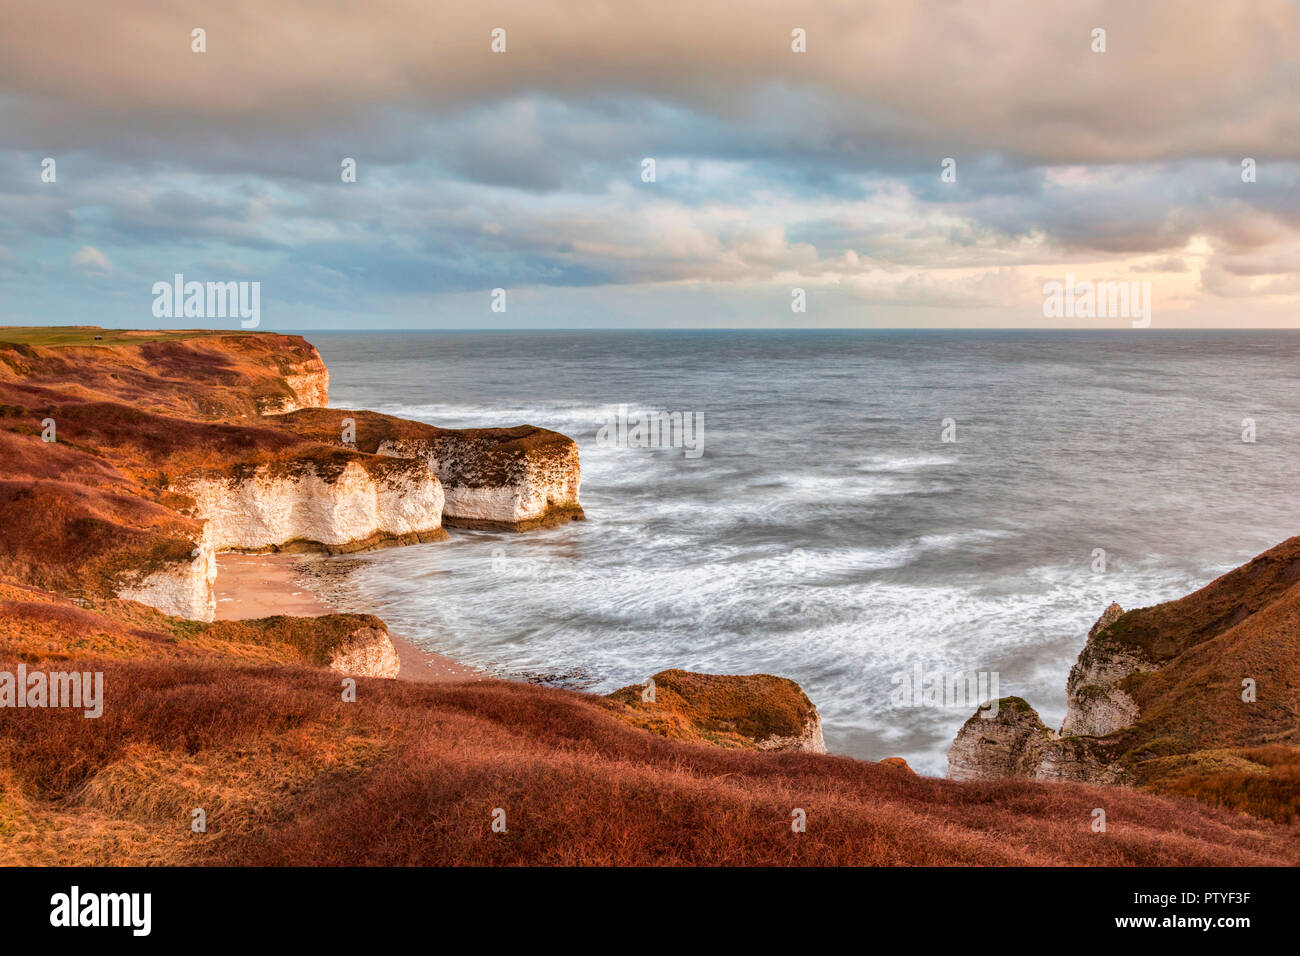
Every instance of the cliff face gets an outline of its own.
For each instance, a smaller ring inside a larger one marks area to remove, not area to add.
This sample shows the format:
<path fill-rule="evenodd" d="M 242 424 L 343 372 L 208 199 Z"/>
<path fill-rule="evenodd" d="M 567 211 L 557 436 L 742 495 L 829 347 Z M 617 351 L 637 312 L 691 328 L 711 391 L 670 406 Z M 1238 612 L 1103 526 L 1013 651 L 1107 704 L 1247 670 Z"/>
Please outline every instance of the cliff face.
<path fill-rule="evenodd" d="M 402 543 L 437 540 L 446 535 L 441 526 L 443 492 L 437 478 L 420 462 L 376 463 L 369 469 L 357 460 L 349 461 L 339 470 L 328 471 L 310 459 L 259 467 L 245 475 L 221 477 L 196 477 L 180 480 L 174 490 L 195 499 L 194 515 L 206 521 L 216 550 L 254 551 L 317 548 L 333 553 L 357 550 L 383 542 Z"/>
<path fill-rule="evenodd" d="M 949 775 L 963 780 L 1013 777 L 1127 784 L 1161 792 L 1180 793 L 1286 819 L 1300 803 L 1296 783 L 1300 769 L 1300 539 L 1286 541 L 1183 599 L 1128 612 L 1112 604 L 1091 630 L 1067 683 L 1067 714 L 1059 734 L 1050 731 L 1023 701 L 986 721 L 977 714 L 962 727 L 949 753 Z"/>
<path fill-rule="evenodd" d="M 263 414 L 277 414 L 291 412 L 302 408 L 323 407 L 328 405 L 329 372 L 317 353 L 290 364 L 284 375 L 284 382 L 292 393 L 291 397 L 267 401 L 261 410 Z"/>
<path fill-rule="evenodd" d="M 1107 639 L 1102 635 L 1125 613 L 1118 604 L 1112 603 L 1090 630 L 1084 648 L 1067 679 L 1067 712 L 1060 732 L 1064 736 L 1076 735 L 1103 736 L 1132 724 L 1138 716 L 1138 707 L 1131 697 L 1119 685 L 1131 675 L 1155 666 L 1135 649 Z"/>
<path fill-rule="evenodd" d="M 949 777 L 956 780 L 993 779 L 1009 777 L 1036 777 L 1047 748 L 1054 736 L 1042 723 L 1035 711 L 1019 697 L 1001 698 L 996 713 L 991 716 L 989 708 L 982 708 L 964 724 L 949 750 Z"/>
<path fill-rule="evenodd" d="M 996 715 L 990 717 L 988 709 L 981 709 L 964 724 L 948 752 L 949 777 L 958 780 L 990 780 L 1016 777 L 1041 780 L 1110 783 L 1118 781 L 1122 773 L 1107 756 L 1105 749 L 1084 738 L 1060 736 L 1044 725 L 1036 711 L 1020 698 L 1001 698 Z"/>
<path fill-rule="evenodd" d="M 1138 714 L 1137 706 L 1120 685 L 1128 676 L 1150 666 L 1140 655 L 1107 639 L 1109 628 L 1125 614 L 1120 605 L 1112 603 L 1089 631 L 1085 645 L 1067 680 L 1067 714 L 1059 734 L 1046 727 L 1035 710 L 1019 697 L 1003 698 L 995 714 L 983 707 L 963 725 L 948 753 L 949 776 L 955 779 L 991 779 L 1021 777 L 1037 779 L 1114 782 L 1122 773 L 1102 746 L 1087 738 L 1103 736 L 1131 724 Z"/>
<path fill-rule="evenodd" d="M 217 574 L 216 552 L 209 526 L 205 525 L 200 538 L 192 552 L 191 560 L 174 562 L 135 577 L 130 571 L 123 573 L 124 580 L 118 585 L 116 596 L 124 600 L 137 601 L 171 616 L 207 622 L 214 621 L 216 606 L 214 586 Z"/>
<path fill-rule="evenodd" d="M 378 446 L 378 454 L 423 460 L 444 483 L 446 491 L 445 517 L 458 527 L 504 527 L 521 530 L 582 516 L 578 498 L 580 482 L 577 447 L 571 443 L 557 450 L 521 450 L 518 454 L 500 453 L 498 444 L 478 435 L 446 435 L 435 439 L 385 441 Z"/>
<path fill-rule="evenodd" d="M 277 418 L 278 426 L 311 441 L 352 448 L 364 453 L 422 460 L 442 483 L 445 496 L 443 520 L 447 526 L 523 531 L 584 518 L 579 500 L 580 470 L 577 444 L 567 437 L 551 431 L 526 425 L 509 428 L 452 430 L 366 411 L 311 409 Z M 345 446 L 343 437 L 349 422 L 353 442 Z"/>

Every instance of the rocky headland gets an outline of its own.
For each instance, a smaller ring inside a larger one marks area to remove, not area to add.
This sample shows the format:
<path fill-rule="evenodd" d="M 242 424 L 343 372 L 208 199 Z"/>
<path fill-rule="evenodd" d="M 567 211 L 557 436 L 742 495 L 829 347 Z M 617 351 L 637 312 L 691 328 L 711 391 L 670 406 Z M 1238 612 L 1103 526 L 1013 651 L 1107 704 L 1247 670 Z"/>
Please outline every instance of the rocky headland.
<path fill-rule="evenodd" d="M 1002 699 L 995 715 L 980 710 L 964 724 L 949 752 L 949 775 L 957 780 L 1028 779 L 1121 784 L 1157 792 L 1182 794 L 1290 820 L 1300 806 L 1300 553 L 1300 538 L 1295 536 L 1185 598 L 1129 612 L 1112 603 L 1091 628 L 1066 682 L 1067 712 L 1059 731 L 1048 728 L 1029 704 L 1016 696 Z"/>
<path fill-rule="evenodd" d="M 278 417 L 276 425 L 311 441 L 348 447 L 364 453 L 405 460 L 427 468 L 440 482 L 445 498 L 442 511 L 443 522 L 450 527 L 527 531 L 585 517 L 579 502 L 580 474 L 577 445 L 568 437 L 529 425 L 507 428 L 453 430 L 372 412 L 313 408 Z"/>
<path fill-rule="evenodd" d="M 449 430 L 368 412 L 328 409 L 328 372 L 315 349 L 299 337 L 262 333 L 111 333 L 107 343 L 92 328 L 69 341 L 65 329 L 54 345 L 49 329 L 0 332 L 0 449 L 8 458 L 0 491 L 0 569 L 30 583 L 67 593 L 130 598 L 177 617 L 212 621 L 216 552 L 229 551 L 319 550 L 333 553 L 440 539 L 444 524 L 524 530 L 582 517 L 577 446 L 568 437 L 536 427 Z"/>

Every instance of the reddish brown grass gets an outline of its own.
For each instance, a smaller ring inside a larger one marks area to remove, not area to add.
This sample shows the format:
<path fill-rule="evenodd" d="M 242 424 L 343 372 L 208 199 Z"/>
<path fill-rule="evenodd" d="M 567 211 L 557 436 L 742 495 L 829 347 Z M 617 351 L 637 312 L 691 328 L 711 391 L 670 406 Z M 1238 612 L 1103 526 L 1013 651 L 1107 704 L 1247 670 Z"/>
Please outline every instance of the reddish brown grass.
<path fill-rule="evenodd" d="M 601 701 L 582 694 L 503 682 L 443 686 L 361 679 L 357 703 L 342 702 L 338 676 L 292 668 L 237 669 L 183 664 L 107 664 L 105 715 L 95 722 L 62 711 L 0 711 L 0 764 L 7 782 L 0 828 L 17 835 L 4 850 L 6 862 L 129 861 L 268 864 L 830 864 L 1231 865 L 1300 863 L 1296 831 L 1175 800 L 1120 789 L 1014 781 L 959 784 L 838 757 L 759 753 L 665 740 L 615 721 Z M 188 833 L 191 808 L 211 809 L 207 835 Z M 1107 810 L 1108 833 L 1091 832 L 1092 809 Z M 133 826 L 154 837 L 125 842 L 109 838 Z M 790 824 L 795 807 L 807 812 L 807 833 L 794 833 Z M 81 832 L 71 848 L 41 834 Z M 495 808 L 505 810 L 505 833 L 490 829 Z"/>
<path fill-rule="evenodd" d="M 630 685 L 607 696 L 616 718 L 670 739 L 701 741 L 724 747 L 758 748 L 762 742 L 774 737 L 791 738 L 803 735 L 816 710 L 796 682 L 772 675 L 709 675 L 674 669 L 654 674 L 654 702 L 643 700 L 644 685 Z"/>

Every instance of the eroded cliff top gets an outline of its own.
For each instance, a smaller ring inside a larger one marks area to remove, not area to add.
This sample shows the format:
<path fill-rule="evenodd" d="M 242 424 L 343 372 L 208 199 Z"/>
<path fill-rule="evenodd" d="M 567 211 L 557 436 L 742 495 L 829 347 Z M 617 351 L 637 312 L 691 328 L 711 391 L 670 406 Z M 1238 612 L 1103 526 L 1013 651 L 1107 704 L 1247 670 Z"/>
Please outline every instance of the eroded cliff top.
<path fill-rule="evenodd" d="M 744 675 L 713 675 L 673 669 L 654 674 L 649 683 L 625 687 L 606 696 L 619 720 L 670 739 L 702 741 L 721 746 L 751 749 L 799 749 L 825 752 L 817 709 L 794 680 L 766 674 Z"/>
<path fill-rule="evenodd" d="M 205 420 L 235 420 L 327 402 L 328 373 L 316 349 L 300 336 L 265 332 L 239 332 L 108 330 L 80 327 L 39 329 L 0 326 L 0 384 L 23 405 L 32 408 L 76 402 L 120 403 L 139 409 Z"/>

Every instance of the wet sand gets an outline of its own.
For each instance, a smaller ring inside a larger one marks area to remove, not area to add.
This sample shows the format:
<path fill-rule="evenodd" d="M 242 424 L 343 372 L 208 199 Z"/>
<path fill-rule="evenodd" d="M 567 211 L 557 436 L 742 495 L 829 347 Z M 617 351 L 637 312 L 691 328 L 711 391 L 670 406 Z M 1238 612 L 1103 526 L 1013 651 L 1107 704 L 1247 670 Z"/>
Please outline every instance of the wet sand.
<path fill-rule="evenodd" d="M 334 609 L 310 590 L 296 583 L 299 575 L 294 568 L 295 556 L 281 554 L 249 555 L 226 553 L 217 556 L 218 572 L 214 588 L 217 600 L 216 615 L 218 620 L 250 619 L 276 615 L 313 616 L 335 613 Z M 403 636 L 390 631 L 389 635 L 400 659 L 399 679 L 427 682 L 446 682 L 484 679 L 487 675 L 476 668 L 464 665 L 447 656 L 425 651 Z"/>

